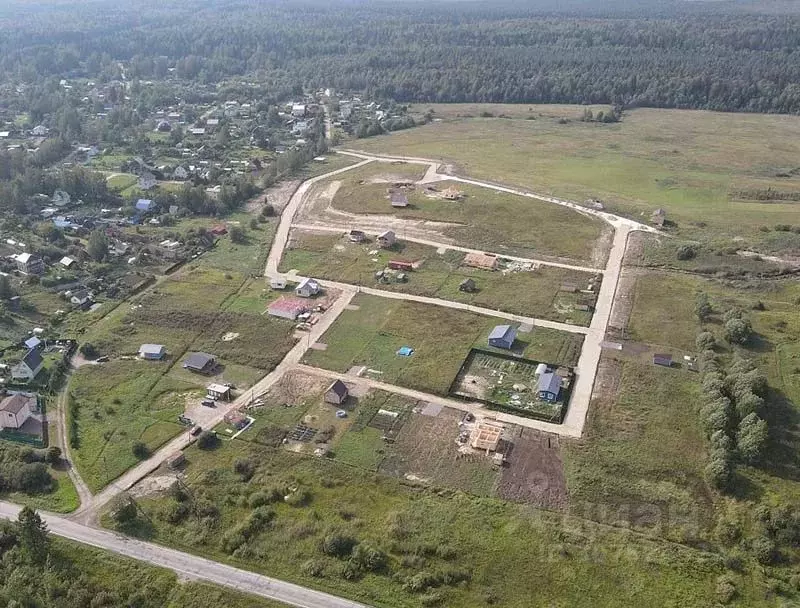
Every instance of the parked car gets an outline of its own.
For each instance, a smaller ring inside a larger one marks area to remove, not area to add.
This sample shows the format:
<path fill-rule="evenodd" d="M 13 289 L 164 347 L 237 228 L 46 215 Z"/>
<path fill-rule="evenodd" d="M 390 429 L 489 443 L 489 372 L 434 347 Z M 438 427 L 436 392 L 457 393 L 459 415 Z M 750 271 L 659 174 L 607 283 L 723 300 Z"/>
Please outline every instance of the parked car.
<path fill-rule="evenodd" d="M 202 427 L 199 425 L 195 425 L 190 431 L 190 435 L 193 436 L 198 436 L 202 431 Z"/>
<path fill-rule="evenodd" d="M 210 399 L 204 399 L 201 401 L 201 405 L 207 407 L 216 407 L 216 403 L 214 400 Z"/>

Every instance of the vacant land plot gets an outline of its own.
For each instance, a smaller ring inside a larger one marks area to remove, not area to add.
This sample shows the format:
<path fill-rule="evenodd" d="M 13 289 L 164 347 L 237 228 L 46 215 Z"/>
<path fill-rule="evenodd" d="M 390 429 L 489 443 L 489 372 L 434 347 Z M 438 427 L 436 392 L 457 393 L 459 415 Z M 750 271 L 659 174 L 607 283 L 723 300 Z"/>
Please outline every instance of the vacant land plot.
<path fill-rule="evenodd" d="M 500 470 L 492 464 L 492 459 L 483 454 L 464 454 L 459 452 L 459 445 L 456 441 L 460 433 L 459 423 L 464 416 L 463 412 L 449 408 L 443 408 L 437 416 L 415 415 L 410 418 L 393 444 L 391 452 L 383 462 L 380 469 L 383 473 L 429 484 L 453 487 L 477 496 L 491 496 Z"/>
<path fill-rule="evenodd" d="M 564 207 L 525 197 L 499 192 L 486 188 L 454 182 L 439 182 L 430 186 L 410 186 L 404 189 L 409 205 L 403 208 L 392 208 L 388 195 L 391 184 L 370 182 L 347 175 L 332 202 L 335 208 L 349 213 L 390 215 L 399 219 L 426 220 L 447 223 L 440 230 L 461 245 L 520 256 L 549 256 L 569 258 L 577 260 L 592 260 L 598 240 L 606 226 L 599 220 L 582 215 Z M 461 199 L 455 201 L 443 199 L 439 193 L 451 186 L 462 193 Z"/>
<path fill-rule="evenodd" d="M 703 472 L 707 459 L 707 441 L 701 428 L 697 413 L 700 390 L 697 377 L 683 370 L 667 369 L 632 361 L 618 362 L 604 358 L 603 365 L 608 367 L 603 373 L 618 374 L 619 390 L 595 399 L 590 407 L 588 424 L 583 439 L 565 443 L 565 457 L 571 512 L 612 524 L 627 522 L 635 527 L 650 530 L 675 540 L 706 537 L 713 524 L 713 497 L 705 483 Z"/>
<path fill-rule="evenodd" d="M 502 181 L 580 201 L 590 198 L 602 199 L 615 210 L 647 217 L 657 206 L 667 209 L 668 219 L 676 220 L 679 230 L 694 233 L 750 236 L 754 241 L 759 241 L 758 226 L 796 223 L 794 205 L 784 202 L 757 202 L 742 197 L 742 191 L 797 192 L 800 188 L 800 177 L 794 172 L 800 147 L 800 118 L 789 116 L 714 113 L 697 111 L 638 109 L 626 112 L 622 123 L 610 125 L 576 121 L 582 107 L 562 116 L 572 119 L 565 123 L 552 115 L 525 121 L 490 118 L 455 119 L 360 142 L 359 149 L 440 159 L 457 164 L 460 170 L 471 177 Z M 689 224 L 699 221 L 707 223 L 704 229 Z M 442 110 L 452 116 L 452 106 Z M 474 107 L 466 111 L 477 116 Z"/>
<path fill-rule="evenodd" d="M 371 296 L 359 295 L 352 301 L 360 309 L 345 311 L 320 340 L 328 345 L 325 350 L 311 350 L 305 357 L 309 364 L 345 373 L 353 366 L 366 366 L 375 377 L 383 381 L 438 394 L 446 394 L 461 365 L 473 343 L 496 324 L 495 320 L 468 312 L 450 310 L 435 306 Z M 412 347 L 414 353 L 407 357 L 398 355 L 397 351 L 404 346 Z"/>
<path fill-rule="evenodd" d="M 137 462 L 132 446 L 140 442 L 152 451 L 182 430 L 176 422 L 189 399 L 201 397 L 204 385 L 213 381 L 232 382 L 238 389 L 245 389 L 270 371 L 294 344 L 293 323 L 261 314 L 275 293 L 264 290 L 262 280 L 250 280 L 218 270 L 189 267 L 129 303 L 125 303 L 92 327 L 86 338 L 100 353 L 111 357 L 112 361 L 96 366 L 86 366 L 75 372 L 70 388 L 71 440 L 75 446 L 76 463 L 91 489 L 99 489 Z M 213 376 L 198 375 L 181 368 L 185 354 L 194 350 L 214 354 L 218 364 Z M 168 353 L 163 361 L 142 361 L 136 356 L 142 343 L 164 344 Z"/>
<path fill-rule="evenodd" d="M 295 230 L 281 264 L 282 271 L 297 270 L 301 275 L 455 301 L 516 314 L 588 326 L 592 312 L 577 309 L 582 305 L 593 306 L 595 295 L 578 293 L 576 289 L 584 289 L 596 278 L 594 274 L 547 266 L 527 267 L 521 264 L 504 262 L 498 271 L 479 270 L 463 266 L 464 253 L 450 250 L 439 253 L 436 248 L 407 241 L 398 242 L 390 249 L 379 249 L 373 239 L 365 243 L 355 243 L 341 235 L 304 232 Z M 403 272 L 402 280 L 398 278 L 399 272 L 389 270 L 390 261 L 414 262 L 415 270 Z M 460 286 L 468 279 L 475 283 L 474 291 L 463 291 Z M 568 291 L 563 290 L 564 285 L 571 287 Z"/>
<path fill-rule="evenodd" d="M 497 495 L 503 499 L 526 503 L 553 510 L 562 510 L 568 507 L 568 495 L 558 436 L 528 428 L 514 427 L 513 434 L 509 441 L 510 445 L 505 454 L 506 462 L 503 467 L 497 489 Z"/>
<path fill-rule="evenodd" d="M 636 605 L 663 606 L 665 597 L 695 608 L 714 603 L 715 577 L 724 572 L 718 556 L 674 545 L 667 548 L 626 532 L 536 511 L 526 506 L 416 485 L 324 459 L 304 457 L 281 450 L 268 450 L 238 440 L 205 452 L 195 447 L 188 448 L 185 481 L 188 491 L 138 500 L 142 534 L 161 542 L 386 608 L 408 608 L 421 605 L 421 598 L 434 593 L 441 605 L 480 608 L 490 596 L 495 605 L 521 608 L 535 605 L 602 606 Z M 346 551 L 340 559 L 321 550 L 324 540 L 333 534 L 375 548 L 387 554 L 387 568 L 379 573 L 360 568 L 355 580 L 343 570 L 349 559 Z M 736 576 L 737 592 L 748 606 L 767 606 L 749 576 Z M 445 572 L 450 584 L 429 578 L 434 572 Z M 410 581 L 424 579 L 424 591 L 414 591 Z"/>

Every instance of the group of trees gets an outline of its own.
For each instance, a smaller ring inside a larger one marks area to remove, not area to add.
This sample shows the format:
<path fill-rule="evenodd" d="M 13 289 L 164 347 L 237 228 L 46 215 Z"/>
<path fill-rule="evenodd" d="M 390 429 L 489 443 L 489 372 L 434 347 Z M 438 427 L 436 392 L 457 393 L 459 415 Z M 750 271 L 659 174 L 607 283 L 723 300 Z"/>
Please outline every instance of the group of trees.
<path fill-rule="evenodd" d="M 692 3 L 678 2 L 621 4 L 569 2 L 463 3 L 444 2 L 379 4 L 312 1 L 307 11 L 282 3 L 248 5 L 234 0 L 224 0 L 199 11 L 187 3 L 150 4 L 145 12 L 134 6 L 108 2 L 83 3 L 67 2 L 38 11 L 34 20 L 23 10 L 9 13 L 7 32 L 0 44 L 0 79 L 36 82 L 70 73 L 104 81 L 121 78 L 159 81 L 171 77 L 210 84 L 234 76 L 254 76 L 270 84 L 275 96 L 288 97 L 301 86 L 363 91 L 374 98 L 430 102 L 591 103 L 745 111 L 800 112 L 800 18 L 795 14 L 745 12 L 730 3 Z M 74 131 L 66 115 L 67 132 Z"/>
<path fill-rule="evenodd" d="M 53 490 L 54 479 L 51 474 L 48 465 L 59 464 L 61 457 L 59 448 L 45 451 L 25 447 L 3 446 L 0 450 L 0 492 L 21 492 L 29 494 L 47 493 Z"/>
<path fill-rule="evenodd" d="M 702 423 L 711 443 L 711 457 L 706 469 L 706 475 L 709 483 L 722 490 L 730 490 L 737 463 L 754 464 L 758 462 L 768 438 L 767 424 L 759 415 L 763 410 L 767 384 L 765 376 L 758 370 L 750 359 L 737 356 L 726 370 L 714 349 L 716 340 L 711 332 L 703 332 L 697 336 L 697 347 L 701 352 L 703 403 L 700 413 Z"/>

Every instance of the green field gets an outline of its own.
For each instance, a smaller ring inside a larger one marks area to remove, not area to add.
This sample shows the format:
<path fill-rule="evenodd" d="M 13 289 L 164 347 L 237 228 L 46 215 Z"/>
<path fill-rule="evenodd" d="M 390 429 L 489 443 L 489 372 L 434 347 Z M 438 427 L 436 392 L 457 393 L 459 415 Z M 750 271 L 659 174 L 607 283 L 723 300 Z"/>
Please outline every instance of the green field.
<path fill-rule="evenodd" d="M 336 209 L 356 214 L 380 214 L 407 220 L 426 220 L 456 225 L 440 227 L 441 231 L 461 245 L 511 255 L 537 257 L 546 256 L 589 261 L 601 265 L 603 256 L 596 251 L 597 241 L 606 227 L 601 221 L 578 214 L 564 207 L 529 198 L 462 183 L 445 181 L 431 184 L 440 192 L 452 186 L 462 193 L 462 199 L 455 201 L 445 200 L 420 185 L 406 191 L 409 203 L 407 208 L 393 209 L 387 197 L 387 190 L 392 184 L 362 177 L 362 170 L 340 176 L 342 184 L 334 198 L 333 205 Z M 371 169 L 376 172 L 383 168 L 388 174 L 395 166 L 381 163 Z M 564 227 L 568 227 L 568 233 L 563 232 Z"/>
<path fill-rule="evenodd" d="M 749 190 L 800 191 L 800 177 L 789 172 L 796 167 L 800 146 L 800 119 L 794 116 L 731 114 L 697 111 L 642 109 L 626 111 L 622 122 L 613 125 L 579 122 L 583 107 L 559 108 L 558 112 L 547 106 L 533 106 L 532 113 L 524 106 L 512 114 L 529 114 L 534 119 L 456 118 L 459 113 L 478 115 L 478 108 L 473 105 L 461 113 L 455 106 L 431 106 L 445 121 L 368 140 L 359 140 L 354 146 L 368 151 L 439 159 L 456 164 L 460 172 L 471 177 L 509 183 L 579 201 L 594 197 L 603 200 L 611 210 L 647 219 L 656 207 L 663 207 L 682 233 L 701 235 L 743 236 L 760 243 L 759 226 L 796 223 L 796 209 L 792 203 L 744 201 L 737 193 Z M 430 106 L 421 104 L 417 109 L 424 113 Z M 562 125 L 559 117 L 569 119 Z"/>
<path fill-rule="evenodd" d="M 472 269 L 462 266 L 464 253 L 450 250 L 440 254 L 435 248 L 407 241 L 399 242 L 390 250 L 377 249 L 374 240 L 366 243 L 353 243 L 343 236 L 294 231 L 281 264 L 281 271 L 297 270 L 301 275 L 455 301 L 516 314 L 588 326 L 592 313 L 577 310 L 573 307 L 579 303 L 593 304 L 594 296 L 559 291 L 562 285 L 569 284 L 584 289 L 594 276 L 593 274 L 542 265 L 534 271 L 503 272 Z M 419 262 L 419 269 L 406 273 L 408 281 L 402 282 L 390 278 L 388 282 L 380 282 L 374 278 L 375 273 L 385 269 L 390 260 Z M 478 290 L 476 294 L 459 291 L 459 285 L 467 278 L 474 280 Z"/>
<path fill-rule="evenodd" d="M 136 184 L 138 180 L 137 175 L 127 174 L 112 174 L 107 178 L 106 182 L 109 189 L 115 191 L 119 192 L 130 188 Z"/>
<path fill-rule="evenodd" d="M 632 338 L 668 351 L 694 351 L 693 338 L 702 328 L 716 334 L 720 356 L 729 361 L 734 350 L 724 342 L 721 317 L 732 306 L 745 310 L 754 327 L 754 337 L 738 352 L 754 360 L 767 377 L 770 388 L 762 414 L 770 427 L 770 439 L 759 467 L 739 467 L 737 483 L 745 505 L 795 503 L 800 495 L 800 386 L 800 322 L 796 311 L 800 290 L 794 281 L 755 281 L 734 283 L 678 274 L 659 273 L 639 277 L 630 324 Z M 590 408 L 588 439 L 571 450 L 572 495 L 576 497 L 583 486 L 587 501 L 595 491 L 614 500 L 627 500 L 631 491 L 638 493 L 643 504 L 647 502 L 645 490 L 653 493 L 649 501 L 655 503 L 663 488 L 668 503 L 679 503 L 682 509 L 704 495 L 698 488 L 682 497 L 675 487 L 691 488 L 703 455 L 697 440 L 698 408 L 703 403 L 697 388 L 698 377 L 682 369 L 663 370 L 640 360 L 630 360 L 622 349 L 621 390 L 615 406 L 601 400 Z M 696 293 L 703 292 L 709 295 L 713 310 L 711 318 L 701 325 L 693 312 Z M 592 473 L 592 462 L 634 473 L 630 482 L 616 487 L 621 474 L 615 476 Z M 710 504 L 702 507 L 703 498 L 696 510 L 707 520 L 715 514 Z M 673 474 L 655 473 L 672 460 Z"/>
<path fill-rule="evenodd" d="M 504 320 L 431 305 L 387 299 L 369 295 L 358 295 L 352 302 L 359 310 L 346 310 L 319 341 L 328 345 L 325 350 L 309 350 L 304 360 L 311 365 L 346 373 L 352 366 L 364 366 L 376 372 L 367 374 L 382 381 L 437 394 L 446 395 L 470 349 L 474 346 L 486 348 L 489 333 L 497 324 L 505 324 Z M 542 328 L 534 328 L 532 332 L 519 334 L 514 351 L 525 357 L 557 364 L 574 365 L 579 355 L 583 336 Z M 416 349 L 411 357 L 403 357 L 395 354 L 404 345 Z"/>
<path fill-rule="evenodd" d="M 186 492 L 137 501 L 143 511 L 141 532 L 151 539 L 358 600 L 380 608 L 417 608 L 433 605 L 479 608 L 488 604 L 519 608 L 534 606 L 706 606 L 714 604 L 716 577 L 724 572 L 719 556 L 677 545 L 666 546 L 631 533 L 487 498 L 477 498 L 458 492 L 423 488 L 324 459 L 302 457 L 282 450 L 272 451 L 236 439 L 206 453 L 194 447 L 187 449 Z M 346 553 L 341 559 L 321 551 L 322 540 L 334 534 L 367 545 L 387 555 L 384 567 L 373 571 L 349 567 Z M 750 578 L 733 574 L 741 600 L 748 606 L 769 606 Z M 248 482 L 234 471 L 234 463 L 247 461 L 253 469 Z M 302 496 L 302 502 L 281 499 L 286 494 Z"/>
<path fill-rule="evenodd" d="M 85 366 L 76 372 L 70 384 L 70 418 L 75 420 L 77 440 L 75 459 L 82 476 L 92 489 L 98 490 L 137 462 L 131 448 L 135 442 L 142 441 L 152 451 L 181 431 L 176 417 L 183 412 L 186 396 L 201 396 L 204 385 L 212 381 L 227 381 L 244 390 L 273 369 L 293 344 L 292 323 L 260 314 L 277 294 L 264 289 L 262 281 L 207 268 L 187 267 L 130 302 L 123 305 L 92 327 L 84 338 L 112 360 L 99 366 Z M 183 369 L 181 363 L 186 353 L 195 351 L 210 352 L 216 356 L 221 371 L 214 377 L 200 376 Z M 167 355 L 165 361 L 141 361 L 135 357 L 142 342 L 166 345 Z"/>

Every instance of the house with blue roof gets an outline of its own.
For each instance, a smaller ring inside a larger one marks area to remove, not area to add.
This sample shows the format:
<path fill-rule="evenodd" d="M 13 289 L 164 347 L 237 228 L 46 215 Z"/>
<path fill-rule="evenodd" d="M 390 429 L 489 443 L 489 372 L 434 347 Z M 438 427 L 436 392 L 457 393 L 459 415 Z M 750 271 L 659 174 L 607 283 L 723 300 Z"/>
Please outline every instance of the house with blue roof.
<path fill-rule="evenodd" d="M 558 374 L 551 372 L 546 372 L 540 375 L 538 389 L 539 398 L 545 401 L 552 402 L 557 401 L 561 391 L 562 379 Z"/>
<path fill-rule="evenodd" d="M 152 211 L 154 208 L 154 201 L 147 199 L 139 199 L 136 203 L 135 207 L 137 211 L 144 212 L 144 213 Z"/>
<path fill-rule="evenodd" d="M 493 329 L 488 338 L 488 345 L 492 347 L 500 348 L 508 350 L 512 348 L 517 335 L 517 328 L 511 325 L 498 325 Z"/>

